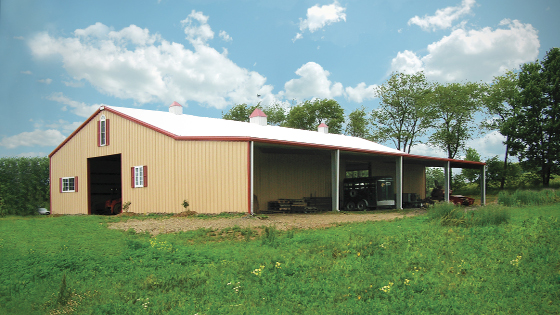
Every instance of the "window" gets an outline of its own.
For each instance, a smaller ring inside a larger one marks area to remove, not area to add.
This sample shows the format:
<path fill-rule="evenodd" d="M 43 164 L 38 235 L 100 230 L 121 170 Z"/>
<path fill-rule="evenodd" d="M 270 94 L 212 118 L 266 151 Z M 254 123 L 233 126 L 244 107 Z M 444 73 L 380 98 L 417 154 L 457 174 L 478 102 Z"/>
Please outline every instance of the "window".
<path fill-rule="evenodd" d="M 64 178 L 60 178 L 60 192 L 78 192 L 78 182 L 77 177 L 62 177 Z"/>
<path fill-rule="evenodd" d="M 147 187 L 147 166 L 135 166 L 131 168 L 131 187 L 134 188 Z"/>
<path fill-rule="evenodd" d="M 98 138 L 98 146 L 108 146 L 109 144 L 109 119 L 106 119 L 105 115 L 101 115 L 100 119 L 98 122 L 98 134 L 97 132 Z"/>

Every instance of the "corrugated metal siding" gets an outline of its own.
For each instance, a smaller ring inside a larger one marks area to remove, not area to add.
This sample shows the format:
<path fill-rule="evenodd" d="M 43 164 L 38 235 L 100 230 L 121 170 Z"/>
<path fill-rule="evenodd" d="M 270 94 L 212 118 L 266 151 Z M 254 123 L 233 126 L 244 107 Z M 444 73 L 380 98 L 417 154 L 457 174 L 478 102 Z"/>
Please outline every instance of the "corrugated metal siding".
<path fill-rule="evenodd" d="M 258 210 L 266 210 L 269 201 L 281 198 L 294 199 L 299 199 L 313 195 L 313 197 L 330 197 L 332 192 L 331 187 L 331 159 L 330 155 L 304 155 L 292 154 L 264 153 L 257 149 L 255 149 L 254 164 L 255 171 L 254 178 L 254 193 L 258 199 Z"/>
<path fill-rule="evenodd" d="M 138 213 L 159 212 L 180 212 L 184 210 L 181 204 L 185 198 L 191 205 L 188 209 L 201 213 L 246 212 L 248 208 L 247 193 L 248 189 L 247 166 L 247 142 L 195 141 L 177 141 L 162 134 L 108 112 L 101 112 L 51 157 L 51 175 L 53 183 L 58 183 L 58 177 L 79 176 L 79 192 L 60 194 L 58 184 L 51 185 L 51 213 L 72 214 L 87 214 L 88 191 L 87 186 L 87 158 L 121 154 L 122 174 L 122 194 L 123 202 L 131 201 L 130 211 Z M 110 120 L 110 145 L 105 147 L 97 147 L 97 122 L 102 113 Z M 141 188 L 131 188 L 130 167 L 148 165 L 148 186 Z"/>
<path fill-rule="evenodd" d="M 425 167 L 421 165 L 414 164 L 410 165 L 405 164 L 403 167 L 403 193 L 418 193 L 423 200 L 425 197 Z"/>

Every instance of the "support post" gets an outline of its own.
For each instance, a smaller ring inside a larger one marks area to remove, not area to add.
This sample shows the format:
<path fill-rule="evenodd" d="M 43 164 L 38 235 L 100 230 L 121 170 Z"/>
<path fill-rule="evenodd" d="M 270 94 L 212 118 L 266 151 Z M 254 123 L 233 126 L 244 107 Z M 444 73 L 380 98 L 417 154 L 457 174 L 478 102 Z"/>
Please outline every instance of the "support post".
<path fill-rule="evenodd" d="M 396 204 L 396 208 L 397 210 L 401 210 L 403 209 L 402 204 L 402 199 L 403 167 L 403 157 L 399 155 L 396 159 L 396 173 L 395 184 Z"/>
<path fill-rule="evenodd" d="M 450 198 L 450 193 L 451 172 L 450 163 L 448 160 L 444 169 L 444 185 L 443 189 L 444 189 L 445 202 L 449 202 Z"/>
<path fill-rule="evenodd" d="M 485 179 L 486 173 L 486 166 L 485 164 L 482 168 L 481 173 L 481 205 L 485 205 L 486 203 L 486 177 Z"/>
<path fill-rule="evenodd" d="M 331 152 L 331 171 L 332 193 L 332 211 L 339 211 L 339 203 L 340 203 L 339 199 L 340 191 L 339 187 L 340 183 L 340 150 L 336 150 Z"/>
<path fill-rule="evenodd" d="M 250 211 L 251 215 L 254 215 L 254 141 L 251 141 L 250 144 L 250 195 Z"/>

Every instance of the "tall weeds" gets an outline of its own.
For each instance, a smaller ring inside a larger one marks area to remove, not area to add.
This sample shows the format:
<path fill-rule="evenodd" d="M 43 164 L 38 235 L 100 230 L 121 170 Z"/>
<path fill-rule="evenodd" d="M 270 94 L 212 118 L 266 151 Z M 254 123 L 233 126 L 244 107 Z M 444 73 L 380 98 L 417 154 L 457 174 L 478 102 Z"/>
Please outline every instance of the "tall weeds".
<path fill-rule="evenodd" d="M 498 203 L 505 206 L 516 206 L 539 205 L 543 205 L 555 203 L 560 202 L 560 193 L 554 190 L 547 189 L 547 190 L 536 191 L 526 190 L 517 190 L 512 193 L 505 191 L 501 191 L 498 196 Z"/>
<path fill-rule="evenodd" d="M 460 206 L 453 205 L 452 203 L 438 203 L 428 210 L 428 218 L 433 221 L 438 221 L 445 226 L 462 226 L 466 227 L 479 226 L 498 225 L 504 223 L 508 223 L 511 217 L 510 213 L 506 207 L 497 205 L 489 205 L 477 208 L 467 208 Z"/>

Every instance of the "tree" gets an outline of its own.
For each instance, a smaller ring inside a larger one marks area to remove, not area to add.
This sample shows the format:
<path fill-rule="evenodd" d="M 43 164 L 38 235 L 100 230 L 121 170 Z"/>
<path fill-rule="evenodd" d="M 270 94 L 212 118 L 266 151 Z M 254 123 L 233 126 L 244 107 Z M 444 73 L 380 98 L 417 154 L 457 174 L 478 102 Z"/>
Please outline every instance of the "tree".
<path fill-rule="evenodd" d="M 252 106 L 250 106 L 246 104 L 238 104 L 234 106 L 226 113 L 224 114 L 222 111 L 222 119 L 240 121 L 245 122 L 249 122 L 249 117 L 256 108 L 261 108 L 259 104 Z"/>
<path fill-rule="evenodd" d="M 560 48 L 554 48 L 548 51 L 543 61 L 539 65 L 538 61 L 524 64 L 521 68 L 518 84 L 520 91 L 514 107 L 514 117 L 508 124 L 507 132 L 511 135 L 510 139 L 507 143 L 512 148 L 512 154 L 517 155 L 527 168 L 535 168 L 541 177 L 543 186 L 548 187 L 552 174 L 559 174 L 560 166 Z"/>
<path fill-rule="evenodd" d="M 426 79 L 423 72 L 419 72 L 415 74 L 393 73 L 387 82 L 377 88 L 375 92 L 376 96 L 380 98 L 380 107 L 372 112 L 372 123 L 375 127 L 375 132 L 373 132 L 373 138 L 379 141 L 383 142 L 391 140 L 397 149 L 410 153 L 411 147 L 418 143 L 417 139 L 423 135 L 431 125 L 433 121 L 433 112 L 429 105 L 429 98 L 431 90 L 431 86 Z"/>
<path fill-rule="evenodd" d="M 317 99 L 312 102 L 310 101 L 306 101 L 291 108 L 287 116 L 286 122 L 284 125 L 287 127 L 308 130 L 317 130 L 318 125 L 325 123 L 329 128 L 329 132 L 340 134 L 342 131 L 342 125 L 344 121 L 344 110 L 338 103 L 338 102 L 332 99 Z"/>
<path fill-rule="evenodd" d="M 286 111 L 286 109 L 280 104 L 276 103 L 266 107 L 262 110 L 267 116 L 267 121 L 269 125 L 273 125 L 280 126 L 284 124 L 285 124 L 287 116 Z"/>
<path fill-rule="evenodd" d="M 370 139 L 371 135 L 370 126 L 370 122 L 368 118 L 367 119 L 367 114 L 363 106 L 356 109 L 349 114 L 345 132 L 346 136 L 347 135 L 358 137 L 366 139 Z"/>
<path fill-rule="evenodd" d="M 250 121 L 250 116 L 255 109 L 258 108 L 262 109 L 267 116 L 267 124 L 271 125 L 275 125 L 279 126 L 284 124 L 286 120 L 286 110 L 279 104 L 274 104 L 270 106 L 262 108 L 259 102 L 259 104 L 251 106 L 244 104 L 240 104 L 233 106 L 225 115 L 222 111 L 222 119 L 239 121 L 248 122 Z"/>
<path fill-rule="evenodd" d="M 484 100 L 487 112 L 491 116 L 490 120 L 483 122 L 482 127 L 488 129 L 497 130 L 506 137 L 506 147 L 503 168 L 502 177 L 500 181 L 500 189 L 504 189 L 508 165 L 510 134 L 508 131 L 508 127 L 512 118 L 514 103 L 519 94 L 517 74 L 513 73 L 511 70 L 501 76 L 495 77 L 488 90 L 488 92 Z"/>
<path fill-rule="evenodd" d="M 433 145 L 447 152 L 448 158 L 454 159 L 459 152 L 462 151 L 467 141 L 471 139 L 474 131 L 473 120 L 474 113 L 480 106 L 483 86 L 473 83 L 452 83 L 444 85 L 437 84 L 433 92 L 432 102 L 437 120 L 435 131 L 429 138 L 429 142 Z"/>
<path fill-rule="evenodd" d="M 461 169 L 461 174 L 465 179 L 471 183 L 477 182 L 479 178 L 480 172 L 480 170 L 476 169 Z M 474 149 L 472 148 L 468 148 L 467 147 L 465 160 L 468 161 L 473 161 L 480 162 L 481 160 L 480 154 Z"/>

